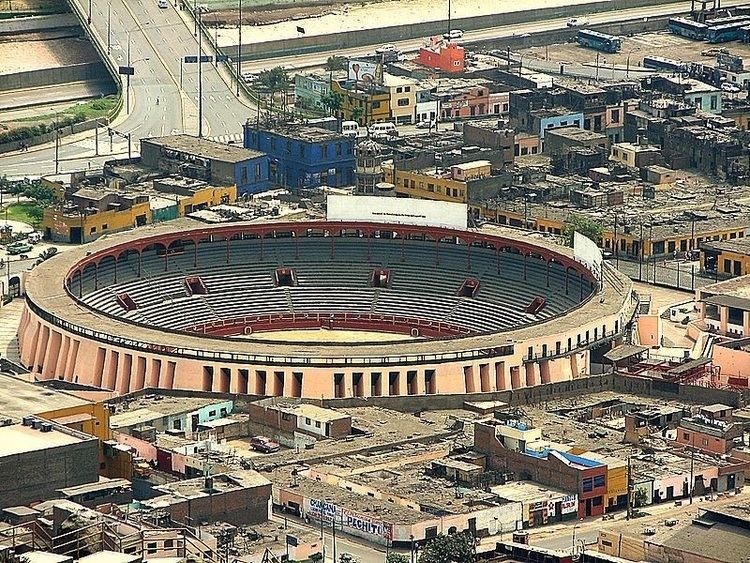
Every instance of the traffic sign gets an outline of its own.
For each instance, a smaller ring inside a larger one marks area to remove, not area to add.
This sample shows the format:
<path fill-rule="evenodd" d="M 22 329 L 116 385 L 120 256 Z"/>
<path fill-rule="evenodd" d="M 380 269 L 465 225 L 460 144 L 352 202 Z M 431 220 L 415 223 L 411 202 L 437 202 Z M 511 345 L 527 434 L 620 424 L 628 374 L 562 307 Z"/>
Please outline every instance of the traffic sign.
<path fill-rule="evenodd" d="M 134 67 L 130 66 L 119 66 L 118 71 L 119 75 L 134 75 Z"/>

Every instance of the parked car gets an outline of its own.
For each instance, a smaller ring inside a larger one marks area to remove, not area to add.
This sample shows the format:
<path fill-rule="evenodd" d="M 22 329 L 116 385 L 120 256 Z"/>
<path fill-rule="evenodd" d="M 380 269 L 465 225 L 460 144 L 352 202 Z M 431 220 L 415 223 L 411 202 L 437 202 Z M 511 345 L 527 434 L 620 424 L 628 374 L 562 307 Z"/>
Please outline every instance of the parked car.
<path fill-rule="evenodd" d="M 721 85 L 721 90 L 725 92 L 732 93 L 739 93 L 742 89 L 737 85 L 730 82 L 723 82 Z"/>
<path fill-rule="evenodd" d="M 163 9 L 167 9 L 169 6 L 168 1 L 166 0 L 157 0 L 157 4 L 159 8 Z"/>
<path fill-rule="evenodd" d="M 434 126 L 434 122 L 429 120 L 424 120 L 417 123 L 416 126 L 417 129 L 428 129 L 433 127 Z"/>
<path fill-rule="evenodd" d="M 253 436 L 251 440 L 250 444 L 253 450 L 262 452 L 263 453 L 272 453 L 280 451 L 280 444 L 264 436 Z"/>
<path fill-rule="evenodd" d="M 35 264 L 39 264 L 45 260 L 52 257 L 53 256 L 57 253 L 57 248 L 55 247 L 49 247 L 49 248 L 40 253 L 40 254 Z"/>
<path fill-rule="evenodd" d="M 567 21 L 567 27 L 579 27 L 588 25 L 589 23 L 588 19 L 583 17 L 578 17 L 580 18 L 572 18 Z"/>
<path fill-rule="evenodd" d="M 451 40 L 460 39 L 464 36 L 464 31 L 459 29 L 453 29 L 443 34 L 443 38 L 446 39 Z"/>
<path fill-rule="evenodd" d="M 391 44 L 385 44 L 375 49 L 376 54 L 380 54 L 393 53 L 399 50 L 397 48 L 395 45 Z"/>
<path fill-rule="evenodd" d="M 32 245 L 26 242 L 15 242 L 8 245 L 6 249 L 9 255 L 17 255 L 22 254 L 28 252 L 32 250 Z"/>

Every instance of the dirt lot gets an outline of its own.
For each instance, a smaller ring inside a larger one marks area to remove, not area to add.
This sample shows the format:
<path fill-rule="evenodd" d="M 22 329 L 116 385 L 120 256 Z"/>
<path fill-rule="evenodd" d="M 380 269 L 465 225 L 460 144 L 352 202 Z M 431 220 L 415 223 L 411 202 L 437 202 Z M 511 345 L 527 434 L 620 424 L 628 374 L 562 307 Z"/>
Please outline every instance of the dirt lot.
<path fill-rule="evenodd" d="M 83 63 L 95 62 L 99 60 L 95 50 L 87 41 L 76 39 L 67 38 L 44 41 L 32 41 L 4 42 L 0 43 L 0 75 L 42 69 L 54 68 Z"/>
<path fill-rule="evenodd" d="M 693 41 L 664 31 L 656 32 L 636 35 L 632 37 L 622 37 L 622 50 L 617 54 L 600 53 L 600 64 L 606 58 L 606 64 L 626 65 L 629 59 L 631 67 L 640 66 L 643 56 L 654 55 L 687 62 L 715 63 L 715 54 L 719 48 L 727 49 L 730 53 L 750 58 L 750 44 L 743 44 L 739 42 L 731 42 L 719 45 L 711 45 L 705 42 Z M 529 56 L 543 60 L 548 56 L 549 60 L 572 63 L 586 63 L 595 64 L 597 51 L 579 46 L 573 43 L 565 43 L 531 48 L 521 51 L 525 57 Z"/>

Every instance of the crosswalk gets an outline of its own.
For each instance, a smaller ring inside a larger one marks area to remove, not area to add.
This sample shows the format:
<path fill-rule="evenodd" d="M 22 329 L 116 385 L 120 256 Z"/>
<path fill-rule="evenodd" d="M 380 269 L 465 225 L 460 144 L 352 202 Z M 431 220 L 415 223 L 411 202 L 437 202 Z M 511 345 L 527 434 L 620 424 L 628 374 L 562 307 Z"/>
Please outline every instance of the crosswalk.
<path fill-rule="evenodd" d="M 208 140 L 225 144 L 237 145 L 237 144 L 241 145 L 243 141 L 243 136 L 240 132 L 240 134 L 233 134 L 214 136 L 206 137 Z"/>

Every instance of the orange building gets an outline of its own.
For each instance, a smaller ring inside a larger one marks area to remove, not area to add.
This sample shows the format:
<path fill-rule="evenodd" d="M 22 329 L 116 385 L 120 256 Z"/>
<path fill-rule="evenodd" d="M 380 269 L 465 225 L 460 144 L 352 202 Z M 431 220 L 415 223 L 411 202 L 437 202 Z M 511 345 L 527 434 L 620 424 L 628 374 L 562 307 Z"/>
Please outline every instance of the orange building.
<path fill-rule="evenodd" d="M 465 52 L 463 47 L 455 43 L 450 42 L 436 41 L 433 40 L 432 45 L 421 47 L 418 55 L 414 62 L 421 65 L 448 73 L 463 73 L 465 69 Z"/>

